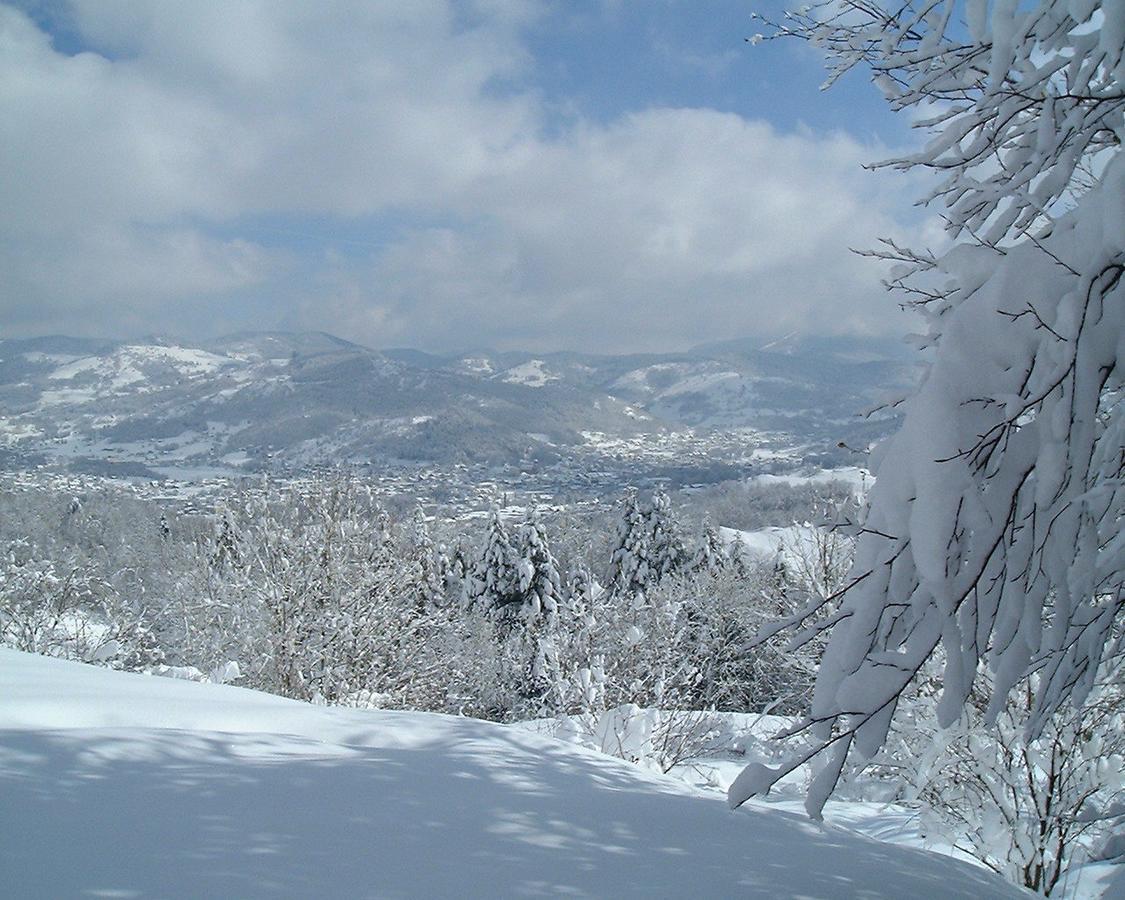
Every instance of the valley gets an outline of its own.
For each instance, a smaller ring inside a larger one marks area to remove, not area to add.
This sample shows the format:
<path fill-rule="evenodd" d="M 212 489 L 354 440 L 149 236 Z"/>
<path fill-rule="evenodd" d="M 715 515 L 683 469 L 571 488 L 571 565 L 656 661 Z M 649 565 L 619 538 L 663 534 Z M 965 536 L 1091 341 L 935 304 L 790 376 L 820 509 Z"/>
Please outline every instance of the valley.
<path fill-rule="evenodd" d="M 43 471 L 176 483 L 264 475 L 286 478 L 312 472 L 346 469 L 377 480 L 392 491 L 458 506 L 480 494 L 571 500 L 617 494 L 623 485 L 689 487 L 756 476 L 863 464 L 862 450 L 894 426 L 891 414 L 859 415 L 906 388 L 915 372 L 899 347 L 873 342 L 788 339 L 759 347 L 745 342 L 713 345 L 678 354 L 623 356 L 475 352 L 444 357 L 406 350 L 376 351 L 324 334 L 253 333 L 193 345 L 162 339 L 126 343 L 57 337 L 0 341 L 0 467 L 8 471 Z"/>

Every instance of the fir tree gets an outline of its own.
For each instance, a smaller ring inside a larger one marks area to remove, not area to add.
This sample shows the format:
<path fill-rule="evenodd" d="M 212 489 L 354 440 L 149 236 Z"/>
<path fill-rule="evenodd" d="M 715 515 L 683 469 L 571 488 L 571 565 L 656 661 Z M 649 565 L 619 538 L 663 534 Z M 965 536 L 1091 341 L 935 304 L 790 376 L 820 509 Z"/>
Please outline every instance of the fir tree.
<path fill-rule="evenodd" d="M 654 494 L 648 511 L 649 547 L 649 565 L 651 577 L 657 581 L 682 569 L 685 565 L 686 553 L 668 495 L 662 490 L 657 490 Z"/>
<path fill-rule="evenodd" d="M 649 582 L 648 556 L 649 552 L 649 537 L 647 519 L 640 503 L 635 489 L 629 489 L 623 500 L 622 515 L 617 527 L 617 537 L 611 558 L 609 582 L 614 593 L 634 593 L 645 590 Z"/>
<path fill-rule="evenodd" d="M 557 562 L 549 547 L 544 527 L 534 512 L 530 519 L 521 528 L 516 538 L 515 554 L 522 614 L 530 619 L 542 616 L 549 618 L 558 616 L 559 602 L 563 595 L 562 582 Z"/>
<path fill-rule="evenodd" d="M 242 555 L 239 545 L 240 541 L 229 514 L 224 512 L 220 522 L 217 526 L 214 539 L 214 547 L 211 557 L 212 566 L 217 570 L 222 568 L 226 565 L 237 567 L 241 565 Z"/>
<path fill-rule="evenodd" d="M 624 501 L 622 518 L 618 525 L 616 545 L 611 560 L 610 582 L 613 590 L 620 593 L 636 593 L 645 591 L 665 577 L 683 568 L 687 558 L 667 494 L 659 490 L 654 493 L 651 503 L 646 505 L 640 503 L 634 490 L 630 490 Z"/>
<path fill-rule="evenodd" d="M 445 597 L 446 579 L 449 563 L 442 551 L 433 544 L 422 505 L 418 505 L 415 510 L 410 545 L 411 562 L 417 601 L 421 608 L 426 609 L 442 605 Z"/>
<path fill-rule="evenodd" d="M 496 609 L 522 602 L 513 548 L 508 533 L 497 508 L 493 507 L 490 512 L 485 540 L 466 578 L 464 588 L 464 600 L 467 607 L 482 605 L 487 609 Z"/>
<path fill-rule="evenodd" d="M 705 521 L 703 527 L 702 541 L 693 558 L 690 569 L 693 573 L 716 573 L 728 567 L 730 563 L 730 557 L 717 529 L 710 521 Z"/>

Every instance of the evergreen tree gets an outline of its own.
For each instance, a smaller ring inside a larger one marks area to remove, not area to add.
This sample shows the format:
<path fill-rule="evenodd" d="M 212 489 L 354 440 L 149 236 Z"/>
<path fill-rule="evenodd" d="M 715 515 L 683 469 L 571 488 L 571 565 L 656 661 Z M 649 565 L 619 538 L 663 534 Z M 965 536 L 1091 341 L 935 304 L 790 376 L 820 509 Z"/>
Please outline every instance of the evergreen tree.
<path fill-rule="evenodd" d="M 242 559 L 242 552 L 240 548 L 240 539 L 232 523 L 232 518 L 230 512 L 224 512 L 216 529 L 214 537 L 214 546 L 211 556 L 212 566 L 217 570 L 221 570 L 227 565 L 237 567 L 241 565 Z"/>
<path fill-rule="evenodd" d="M 629 594 L 642 593 L 665 577 L 685 567 L 686 555 L 667 494 L 662 491 L 655 492 L 650 504 L 641 504 L 635 490 L 631 489 L 624 498 L 622 517 L 618 525 L 615 547 L 611 558 L 610 585 L 615 592 Z"/>
<path fill-rule="evenodd" d="M 376 528 L 374 536 L 372 555 L 373 559 L 381 558 L 391 549 L 394 541 L 391 525 L 390 515 L 386 510 L 379 507 L 375 518 Z"/>
<path fill-rule="evenodd" d="M 525 617 L 532 619 L 542 616 L 549 618 L 557 616 L 559 609 L 559 603 L 563 596 L 562 581 L 557 562 L 549 547 L 544 527 L 534 513 L 521 528 L 516 539 L 515 554 L 522 612 Z"/>
<path fill-rule="evenodd" d="M 550 549 L 544 527 L 534 513 L 518 530 L 513 547 L 518 594 L 513 602 L 493 611 L 503 655 L 507 660 L 518 710 L 525 716 L 551 715 L 560 711 L 563 698 L 567 692 L 560 662 L 560 650 L 564 637 L 560 628 L 559 607 L 564 595 L 558 565 Z"/>
<path fill-rule="evenodd" d="M 493 507 L 489 514 L 486 537 L 465 581 L 463 593 L 465 605 L 470 608 L 479 605 L 491 610 L 522 603 L 514 552 L 508 533 L 497 508 Z"/>
<path fill-rule="evenodd" d="M 716 573 L 727 568 L 732 560 L 715 526 L 709 520 L 704 522 L 701 545 L 695 553 L 690 566 L 690 571 L 694 573 Z"/>
<path fill-rule="evenodd" d="M 665 491 L 657 489 L 654 494 L 647 512 L 648 546 L 648 556 L 650 579 L 657 581 L 684 568 L 687 555 L 679 532 L 679 528 L 671 508 L 670 499 Z"/>
<path fill-rule="evenodd" d="M 422 506 L 418 505 L 415 510 L 410 543 L 411 564 L 416 595 L 418 605 L 423 609 L 427 609 L 444 604 L 446 587 L 446 576 L 449 566 L 449 562 L 444 553 L 433 543 Z"/>
<path fill-rule="evenodd" d="M 615 593 L 627 594 L 642 591 L 647 587 L 650 575 L 648 566 L 649 544 L 648 523 L 635 489 L 629 489 L 622 502 L 622 516 L 618 523 L 614 549 L 611 557 L 609 583 Z"/>
<path fill-rule="evenodd" d="M 452 595 L 462 592 L 472 568 L 472 553 L 464 535 L 458 534 L 451 554 L 447 554 L 448 564 L 446 572 L 446 591 Z M 442 548 L 443 555 L 446 552 Z"/>

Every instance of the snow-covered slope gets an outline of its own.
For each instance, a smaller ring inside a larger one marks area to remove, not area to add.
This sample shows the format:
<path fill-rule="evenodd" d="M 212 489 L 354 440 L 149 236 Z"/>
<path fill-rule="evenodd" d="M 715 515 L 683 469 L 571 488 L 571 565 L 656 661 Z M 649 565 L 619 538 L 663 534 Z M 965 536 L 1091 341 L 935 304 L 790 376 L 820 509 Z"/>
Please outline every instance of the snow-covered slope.
<path fill-rule="evenodd" d="M 251 897 L 622 896 L 701 897 L 1014 897 L 1022 894 L 983 871 L 934 855 L 882 844 L 774 810 L 753 807 L 730 813 L 721 797 L 599 755 L 508 727 L 436 715 L 323 709 L 239 689 L 119 673 L 0 649 L 0 867 L 5 895 L 16 897 Z"/>

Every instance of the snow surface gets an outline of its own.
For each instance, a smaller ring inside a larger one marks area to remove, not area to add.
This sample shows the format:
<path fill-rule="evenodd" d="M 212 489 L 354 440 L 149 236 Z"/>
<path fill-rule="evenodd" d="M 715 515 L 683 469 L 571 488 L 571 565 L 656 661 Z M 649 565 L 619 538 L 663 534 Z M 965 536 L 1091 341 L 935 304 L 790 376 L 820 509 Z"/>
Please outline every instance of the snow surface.
<path fill-rule="evenodd" d="M 504 372 L 502 377 L 505 382 L 540 388 L 553 381 L 559 380 L 559 376 L 546 370 L 544 361 L 535 359 L 510 368 Z"/>
<path fill-rule="evenodd" d="M 786 564 L 802 570 L 814 564 L 818 556 L 818 545 L 825 533 L 824 529 L 808 523 L 787 526 L 771 527 L 756 531 L 744 531 L 723 527 L 718 528 L 719 538 L 727 545 L 741 543 L 750 554 L 762 559 L 773 560 L 779 556 Z"/>
<path fill-rule="evenodd" d="M 733 387 L 737 388 L 743 384 L 744 378 L 740 373 L 733 371 L 721 371 L 719 372 L 704 372 L 687 376 L 660 392 L 660 396 L 664 399 L 682 396 L 687 394 L 704 393 Z"/>
<path fill-rule="evenodd" d="M 606 711 L 595 719 L 581 716 L 531 720 L 511 726 L 617 756 L 632 756 L 637 764 L 658 772 L 660 721 L 678 721 L 680 729 L 695 729 L 694 755 L 686 755 L 669 770 L 668 775 L 696 787 L 721 791 L 724 795 L 750 762 L 775 767 L 792 751 L 784 743 L 772 739 L 779 733 L 790 729 L 797 721 L 796 717 L 734 712 L 672 712 L 632 706 Z M 824 807 L 825 821 L 886 843 L 929 850 L 979 866 L 979 862 L 939 835 L 924 833 L 923 823 L 916 806 L 895 801 L 897 792 L 892 782 L 869 773 L 844 781 Z M 1063 878 L 1052 895 L 1064 900 L 1118 900 L 1125 897 L 1125 865 L 1111 862 L 1083 862 L 1079 852 L 1074 867 Z M 790 773 L 773 786 L 768 796 L 756 801 L 805 819 L 804 798 L 816 770 L 807 763 Z"/>
<path fill-rule="evenodd" d="M 784 474 L 763 474 L 752 477 L 751 482 L 758 484 L 785 484 L 791 486 L 798 486 L 839 482 L 850 486 L 857 495 L 865 494 L 874 483 L 874 478 L 868 470 L 858 467 L 841 467 L 830 469 L 821 469 L 811 474 L 788 473 Z M 769 458 L 765 453 L 759 458 Z"/>
<path fill-rule="evenodd" d="M 701 790 L 596 753 L 506 726 L 430 714 L 320 708 L 237 688 L 127 674 L 0 649 L 0 862 L 5 894 L 22 897 L 103 896 L 511 896 L 1000 897 L 1024 895 L 983 870 L 923 852 L 884 844 L 783 812 L 751 805 L 730 813 L 718 792 Z"/>
<path fill-rule="evenodd" d="M 799 545 L 812 541 L 817 529 L 810 525 L 793 525 L 781 527 L 771 527 L 756 531 L 744 531 L 723 526 L 718 529 L 720 539 L 728 545 L 740 542 L 754 555 L 764 558 L 774 558 L 785 546 L 792 546 L 795 542 Z"/>
<path fill-rule="evenodd" d="M 68 360 L 47 376 L 50 380 L 69 381 L 81 375 L 92 374 L 107 380 L 111 389 L 118 390 L 145 379 L 142 367 L 146 364 L 154 362 L 174 367 L 181 376 L 192 377 L 211 373 L 231 363 L 231 359 L 199 349 L 174 346 L 148 345 L 128 345 L 120 348 L 108 357 L 91 356 Z"/>

